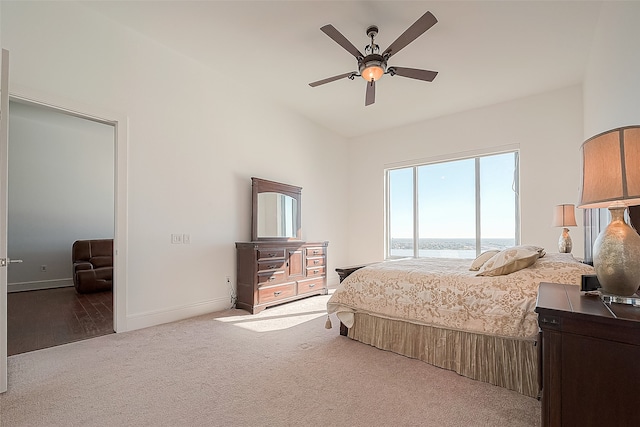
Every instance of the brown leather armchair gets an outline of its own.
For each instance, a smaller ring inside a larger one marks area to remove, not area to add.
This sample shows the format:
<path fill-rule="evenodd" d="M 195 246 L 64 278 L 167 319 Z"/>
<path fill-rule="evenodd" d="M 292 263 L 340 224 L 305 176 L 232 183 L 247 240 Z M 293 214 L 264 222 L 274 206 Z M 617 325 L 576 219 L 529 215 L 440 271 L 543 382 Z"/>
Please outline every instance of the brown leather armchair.
<path fill-rule="evenodd" d="M 78 293 L 85 293 L 105 291 L 112 289 L 113 281 L 113 239 L 95 239 L 93 240 L 79 240 L 74 242 L 72 248 L 73 276 L 73 280 L 75 288 Z"/>

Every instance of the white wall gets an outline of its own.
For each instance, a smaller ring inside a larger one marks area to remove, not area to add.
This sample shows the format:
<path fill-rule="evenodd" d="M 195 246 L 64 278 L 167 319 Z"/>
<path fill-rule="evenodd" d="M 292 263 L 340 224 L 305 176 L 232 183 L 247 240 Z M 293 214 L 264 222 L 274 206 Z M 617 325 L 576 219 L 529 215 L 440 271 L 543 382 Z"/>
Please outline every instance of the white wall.
<path fill-rule="evenodd" d="M 425 159 L 444 159 L 480 151 L 485 153 L 504 146 L 517 145 L 520 151 L 521 240 L 523 244 L 538 244 L 553 252 L 557 252 L 557 243 L 561 230 L 551 226 L 553 207 L 560 203 L 577 203 L 580 159 L 578 150 L 582 140 L 582 87 L 574 86 L 565 89 L 435 119 L 353 140 L 349 146 L 350 173 L 349 178 L 350 197 L 348 206 L 350 239 L 349 260 L 351 264 L 381 260 L 384 256 L 384 168 L 391 164 Z M 582 258 L 584 246 L 581 227 L 571 229 L 574 256 Z M 582 224 L 582 216 L 577 212 L 578 226 Z"/>
<path fill-rule="evenodd" d="M 330 282 L 337 282 L 334 267 L 346 263 L 346 220 L 343 214 L 347 199 L 347 173 L 343 157 L 344 139 L 249 92 L 226 71 L 208 68 L 75 4 L 66 2 L 2 2 L 2 43 L 11 53 L 11 88 L 14 93 L 25 91 L 44 94 L 55 103 L 85 105 L 127 117 L 128 154 L 127 249 L 126 325 L 122 331 L 229 307 L 229 290 L 224 277 L 235 277 L 235 242 L 250 239 L 251 176 L 302 186 L 302 213 L 303 239 L 329 241 L 328 268 Z M 190 233 L 190 245 L 171 245 L 171 233 Z"/>
<path fill-rule="evenodd" d="M 640 17 L 640 2 L 605 2 L 602 6 L 585 75 L 584 86 L 584 140 L 598 134 L 615 128 L 632 125 L 640 125 L 640 54 L 640 27 L 637 22 Z M 610 220 L 608 214 L 601 217 L 604 222 L 600 225 L 600 229 L 604 229 Z"/>
<path fill-rule="evenodd" d="M 614 128 L 630 125 L 640 125 L 640 47 L 640 26 L 638 22 L 640 15 L 640 2 L 604 2 L 595 35 L 584 82 L 584 139 Z"/>
<path fill-rule="evenodd" d="M 112 126 L 82 119 L 39 107 L 11 102 L 9 124 L 8 252 L 11 258 L 22 259 L 23 263 L 10 265 L 8 272 L 8 289 L 13 291 L 72 285 L 71 246 L 76 239 L 114 238 L 114 130 Z M 43 264 L 47 271 L 40 271 Z"/>

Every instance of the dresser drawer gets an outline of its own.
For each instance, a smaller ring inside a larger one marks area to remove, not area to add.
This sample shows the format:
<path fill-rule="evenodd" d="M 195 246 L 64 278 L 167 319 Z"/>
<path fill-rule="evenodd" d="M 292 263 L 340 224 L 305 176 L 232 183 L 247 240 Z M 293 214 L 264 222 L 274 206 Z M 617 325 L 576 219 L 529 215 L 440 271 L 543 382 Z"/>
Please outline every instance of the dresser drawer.
<path fill-rule="evenodd" d="M 325 255 L 325 249 L 327 248 L 321 247 L 310 247 L 306 249 L 306 256 L 308 257 L 321 256 Z"/>
<path fill-rule="evenodd" d="M 258 278 L 258 286 L 261 286 L 281 283 L 285 281 L 286 276 L 285 271 L 281 270 L 275 270 L 271 271 L 259 272 L 257 276 Z"/>
<path fill-rule="evenodd" d="M 321 266 L 325 265 L 325 258 L 323 257 L 307 257 L 306 264 L 307 267 Z"/>
<path fill-rule="evenodd" d="M 257 252 L 258 261 L 278 258 L 283 259 L 285 258 L 285 248 L 272 248 L 270 249 L 258 249 Z"/>
<path fill-rule="evenodd" d="M 325 274 L 325 266 L 317 266 L 315 267 L 308 267 L 307 270 L 307 277 L 321 276 Z"/>
<path fill-rule="evenodd" d="M 260 304 L 295 296 L 296 294 L 295 283 L 290 283 L 277 286 L 264 286 L 259 288 L 258 293 L 258 298 Z"/>
<path fill-rule="evenodd" d="M 285 260 L 281 259 L 272 259 L 258 262 L 258 273 L 274 270 L 284 270 L 285 266 Z"/>
<path fill-rule="evenodd" d="M 300 281 L 298 283 L 298 294 L 301 294 L 316 291 L 324 288 L 324 278 L 320 277 L 315 279 Z"/>

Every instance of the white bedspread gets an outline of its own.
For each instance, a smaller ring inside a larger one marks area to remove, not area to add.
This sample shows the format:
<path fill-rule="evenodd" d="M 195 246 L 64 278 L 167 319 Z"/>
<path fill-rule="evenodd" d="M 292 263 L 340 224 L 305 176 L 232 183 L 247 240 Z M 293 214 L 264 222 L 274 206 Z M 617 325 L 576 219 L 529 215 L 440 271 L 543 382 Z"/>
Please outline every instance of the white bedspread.
<path fill-rule="evenodd" d="M 343 281 L 327 303 L 328 313 L 337 313 L 339 319 L 348 327 L 353 326 L 353 313 L 362 312 L 385 318 L 408 321 L 414 323 L 470 332 L 508 337 L 530 338 L 538 334 L 537 319 L 534 311 L 539 283 L 548 282 L 580 285 L 581 274 L 594 274 L 593 268 L 574 259 L 571 254 L 560 254 L 548 253 L 531 266 L 508 275 L 492 277 L 478 277 L 475 271 L 468 271 L 472 260 L 421 258 L 378 263 L 357 270 Z"/>

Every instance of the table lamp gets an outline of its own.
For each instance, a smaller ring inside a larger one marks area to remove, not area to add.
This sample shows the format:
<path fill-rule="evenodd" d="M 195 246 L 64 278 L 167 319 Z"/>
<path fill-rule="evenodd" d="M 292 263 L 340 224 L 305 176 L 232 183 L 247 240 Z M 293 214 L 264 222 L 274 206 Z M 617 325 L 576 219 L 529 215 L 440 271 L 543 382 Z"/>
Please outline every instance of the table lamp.
<path fill-rule="evenodd" d="M 558 241 L 558 251 L 561 253 L 571 253 L 572 249 L 572 241 L 567 227 L 572 226 L 577 226 L 575 218 L 575 206 L 572 204 L 563 204 L 555 206 L 553 214 L 553 221 L 552 225 L 555 227 L 563 227 L 563 230 Z"/>
<path fill-rule="evenodd" d="M 608 208 L 611 215 L 611 222 L 596 238 L 593 248 L 593 261 L 596 274 L 603 294 L 622 296 L 632 296 L 640 286 L 640 237 L 636 231 L 625 222 L 625 211 L 628 206 L 640 205 L 640 126 L 629 126 L 611 130 L 592 137 L 581 145 L 582 159 L 582 175 L 579 208 Z"/>

